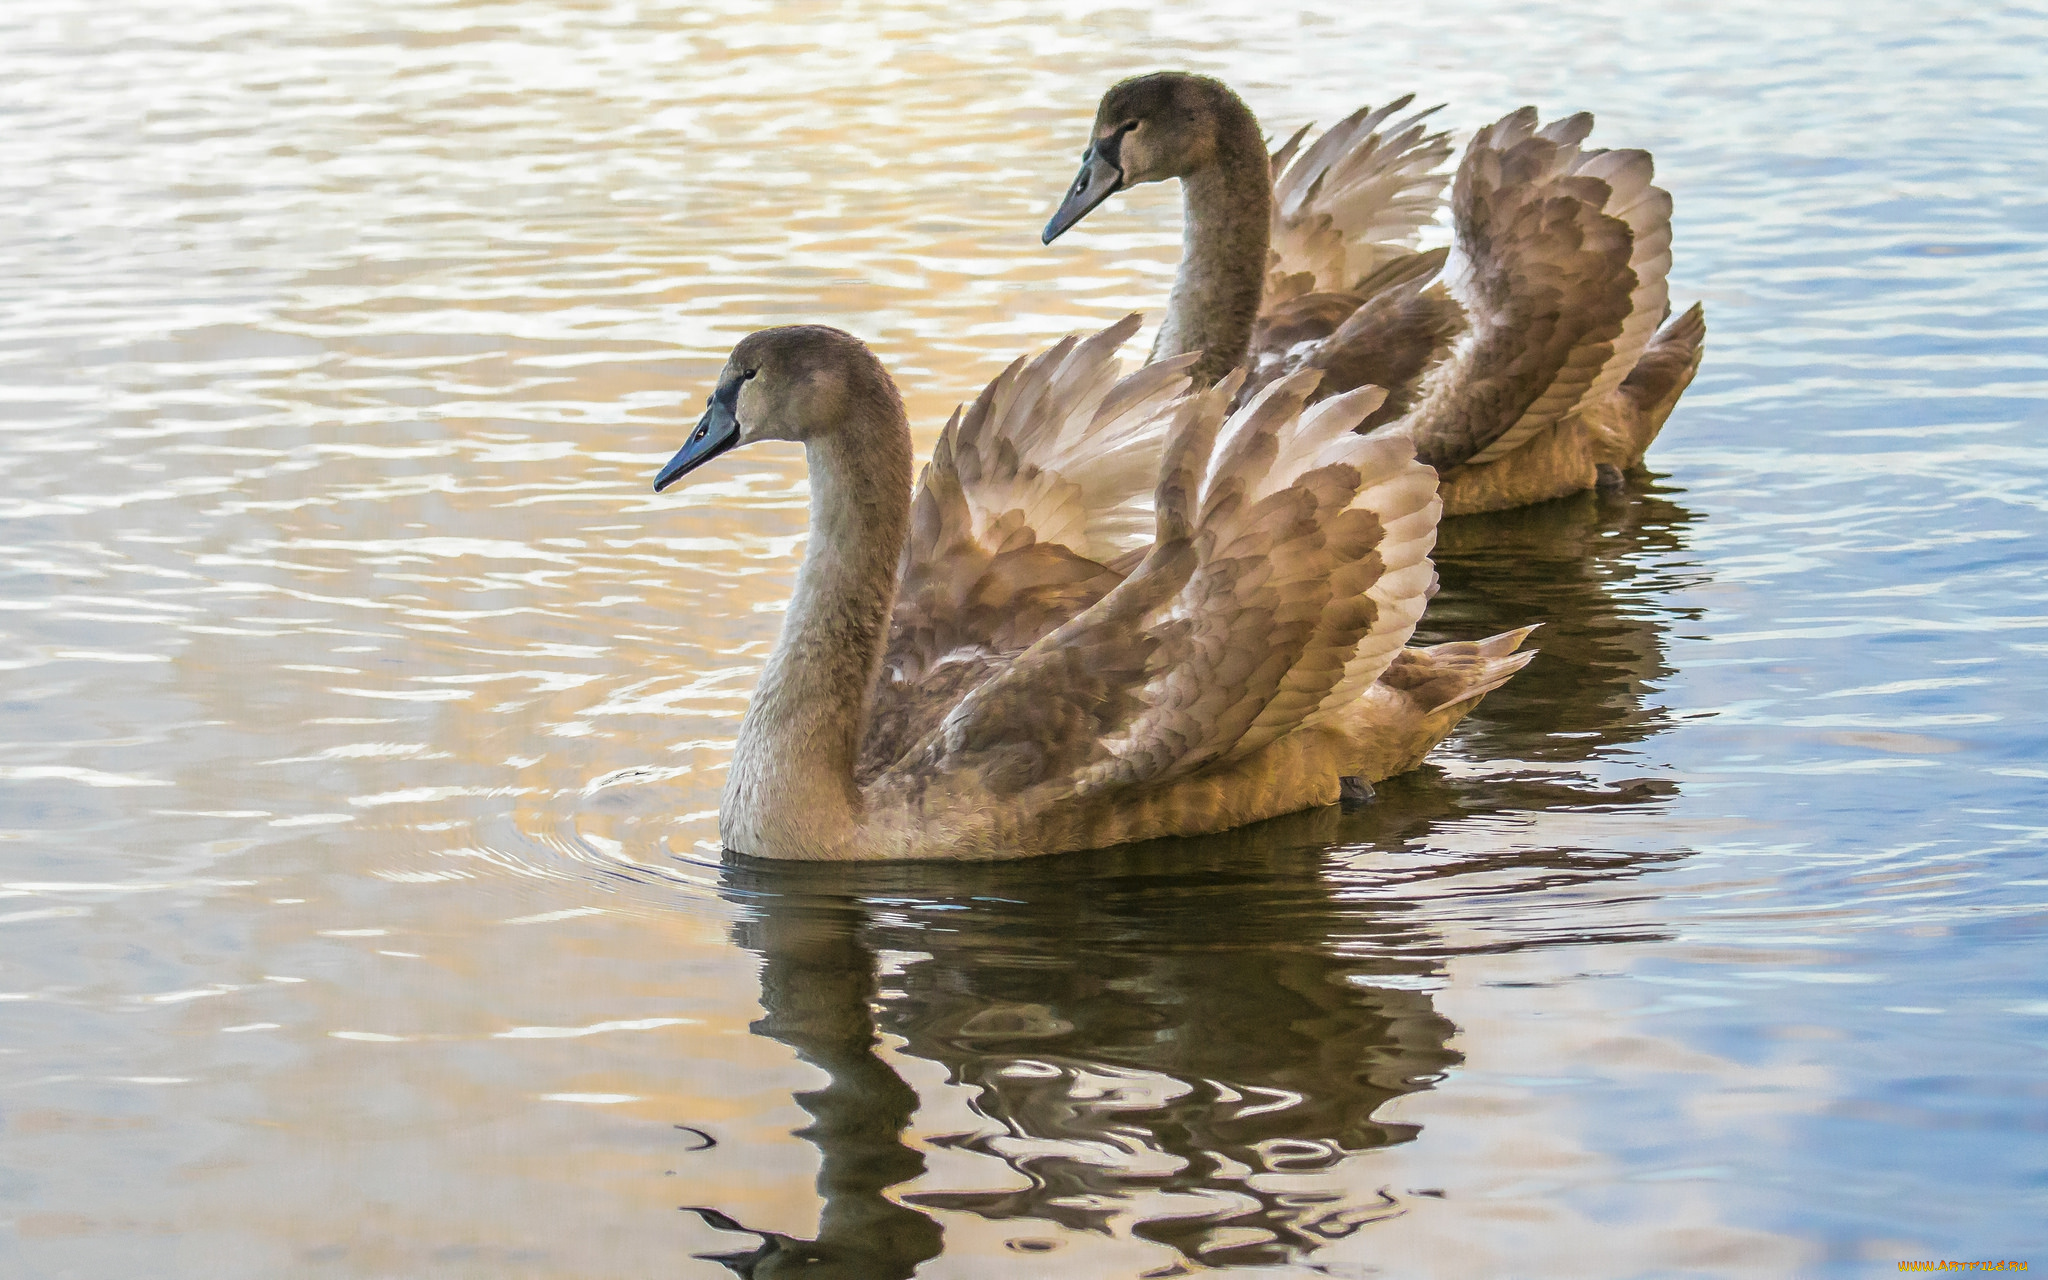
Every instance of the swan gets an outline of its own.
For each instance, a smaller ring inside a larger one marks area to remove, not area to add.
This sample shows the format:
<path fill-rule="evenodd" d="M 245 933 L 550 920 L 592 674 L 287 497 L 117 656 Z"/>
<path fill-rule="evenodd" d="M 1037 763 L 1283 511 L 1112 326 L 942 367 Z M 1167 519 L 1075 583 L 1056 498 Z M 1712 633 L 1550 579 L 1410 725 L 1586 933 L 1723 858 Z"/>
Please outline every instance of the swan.
<path fill-rule="evenodd" d="M 1642 458 L 1698 367 L 1706 331 L 1699 304 L 1667 323 L 1670 195 L 1654 185 L 1648 152 L 1583 148 L 1594 121 L 1586 112 L 1544 125 L 1527 106 L 1478 131 L 1457 170 L 1450 202 L 1453 244 L 1424 254 L 1411 251 L 1421 226 L 1434 217 L 1447 178 L 1435 169 L 1452 153 L 1447 134 L 1427 132 L 1433 108 L 1396 119 L 1413 97 L 1354 113 L 1304 150 L 1305 128 L 1270 157 L 1253 111 L 1220 80 L 1165 71 L 1121 81 L 1102 97 L 1078 176 L 1041 236 L 1048 244 L 1119 190 L 1176 177 L 1183 183 L 1185 249 L 1152 359 L 1199 351 L 1194 379 L 1208 385 L 1241 364 L 1252 368 L 1241 395 L 1305 368 L 1323 371 L 1322 395 L 1376 382 L 1392 392 L 1365 429 L 1412 439 L 1421 459 L 1438 469 L 1446 515 L 1495 511 L 1618 483 Z"/>
<path fill-rule="evenodd" d="M 802 441 L 810 478 L 810 536 L 785 620 L 739 730 L 718 820 L 726 849 L 761 858 L 831 860 L 1014 858 L 1211 832 L 1321 804 L 1414 766 L 1473 706 L 1527 663 L 1526 628 L 1481 641 L 1403 648 L 1434 586 L 1435 478 L 1405 439 L 1355 433 L 1384 393 L 1367 387 L 1308 404 L 1322 374 L 1307 369 L 1278 378 L 1233 412 L 1239 377 L 1191 390 L 1188 355 L 1122 375 L 1116 351 L 1141 325 L 1136 316 L 1016 361 L 947 424 L 913 494 L 911 437 L 899 392 L 876 356 L 854 336 L 814 324 L 765 329 L 741 340 L 723 367 L 702 418 L 654 481 L 657 493 L 733 447 L 761 440 Z"/>

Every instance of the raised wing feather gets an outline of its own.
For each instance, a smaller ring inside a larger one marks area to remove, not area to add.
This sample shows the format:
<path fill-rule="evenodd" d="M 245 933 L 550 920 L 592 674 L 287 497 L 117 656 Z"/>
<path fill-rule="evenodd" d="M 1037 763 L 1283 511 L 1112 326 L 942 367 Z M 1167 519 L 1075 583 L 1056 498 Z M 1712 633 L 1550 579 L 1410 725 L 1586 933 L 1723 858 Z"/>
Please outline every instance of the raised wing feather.
<path fill-rule="evenodd" d="M 1653 185 L 1651 159 L 1644 151 L 1583 149 L 1593 118 L 1583 113 L 1540 127 L 1533 109 L 1518 111 L 1478 133 L 1459 167 L 1453 201 L 1455 242 L 1448 256 L 1383 252 L 1370 276 L 1344 289 L 1327 286 L 1333 245 L 1344 239 L 1332 224 L 1316 222 L 1328 184 L 1351 163 L 1367 166 L 1382 188 L 1398 174 L 1419 175 L 1426 142 L 1447 151 L 1440 134 L 1419 139 L 1414 117 L 1391 130 L 1385 146 L 1374 130 L 1407 100 L 1352 117 L 1296 159 L 1300 134 L 1276 155 L 1276 241 L 1298 273 L 1274 275 L 1252 342 L 1246 400 L 1278 380 L 1305 369 L 1321 370 L 1325 396 L 1369 384 L 1388 387 L 1389 398 L 1364 426 L 1412 438 L 1421 457 L 1441 469 L 1503 458 L 1559 422 L 1613 396 L 1641 359 L 1667 310 L 1670 196 Z M 1396 163 L 1397 144 L 1413 139 L 1412 167 Z"/>
<path fill-rule="evenodd" d="M 1425 120 L 1441 107 L 1418 111 L 1388 123 L 1414 101 L 1411 94 L 1376 109 L 1364 107 L 1330 129 L 1303 152 L 1304 128 L 1271 157 L 1274 197 L 1266 307 L 1307 292 L 1348 290 L 1391 259 L 1413 250 L 1420 229 L 1435 218 L 1448 177 L 1437 170 L 1452 153 L 1447 132 L 1429 132 Z"/>
<path fill-rule="evenodd" d="M 1329 594 L 1307 645 L 1246 735 L 1227 753 L 1231 759 L 1247 755 L 1306 722 L 1332 714 L 1361 695 L 1380 676 L 1410 636 L 1435 585 L 1435 572 L 1429 559 L 1441 510 L 1434 471 L 1415 460 L 1412 445 L 1396 437 L 1365 441 L 1365 450 L 1348 440 L 1326 438 L 1326 431 L 1349 431 L 1386 393 L 1370 386 L 1325 400 L 1307 411 L 1298 438 L 1322 449 L 1326 457 L 1340 457 L 1360 475 L 1357 489 L 1340 515 L 1326 523 L 1326 554 L 1338 564 L 1328 577 Z"/>
<path fill-rule="evenodd" d="M 957 484 L 958 498 L 978 537 L 988 542 L 993 525 L 1010 520 L 1032 530 L 1037 540 L 1059 543 L 1077 554 L 1105 560 L 1150 540 L 1149 499 L 1166 422 L 1155 411 L 1185 389 L 1188 359 L 1160 362 L 1122 380 L 1117 351 L 1139 327 L 1143 317 L 1134 314 L 1086 339 L 1068 337 L 1034 359 L 1020 358 L 986 387 L 974 404 L 949 422 L 914 502 L 912 535 L 904 555 L 905 582 L 918 571 L 936 567 L 929 545 L 920 541 L 930 507 L 925 496 L 949 469 Z"/>
<path fill-rule="evenodd" d="M 1534 108 L 1524 108 L 1479 131 L 1461 162 L 1453 189 L 1454 245 L 1444 278 L 1470 322 L 1449 358 L 1430 372 L 1415 410 L 1388 429 L 1413 438 L 1421 458 L 1440 468 L 1501 457 L 1581 406 L 1615 360 L 1641 283 L 1631 265 L 1637 237 L 1626 213 L 1653 225 L 1657 199 L 1648 195 L 1647 166 L 1585 153 L 1578 147 L 1593 123 L 1584 113 L 1538 128 Z M 1656 262 L 1661 248 L 1648 253 L 1644 265 Z"/>
<path fill-rule="evenodd" d="M 1361 587 L 1360 612 L 1370 612 L 1370 621 L 1343 658 L 1341 673 L 1323 692 L 1306 719 L 1315 724 L 1336 716 L 1378 680 L 1405 647 L 1436 589 L 1437 579 L 1431 556 L 1442 511 L 1435 472 L 1415 458 L 1411 442 L 1383 437 L 1374 442 L 1390 449 L 1371 461 L 1352 507 L 1371 512 L 1383 531 L 1374 555 L 1378 572 L 1358 575 L 1353 585 Z"/>
<path fill-rule="evenodd" d="M 1428 591 L 1427 541 L 1435 519 L 1430 477 L 1401 442 L 1359 437 L 1354 428 L 1377 400 L 1374 391 L 1339 397 L 1303 413 L 1317 378 L 1311 371 L 1282 381 L 1224 421 L 1235 378 L 1186 401 L 1176 410 L 1155 496 L 1156 542 L 1129 578 L 975 690 L 878 782 L 886 787 L 973 786 L 1009 796 L 1042 785 L 1070 801 L 1170 779 L 1253 750 L 1298 727 L 1343 683 L 1362 640 L 1405 634 L 1413 619 L 1382 622 Z M 1393 650 L 1369 659 L 1384 668 Z"/>
<path fill-rule="evenodd" d="M 1611 395 L 1635 368 L 1669 311 L 1668 271 L 1671 264 L 1671 196 L 1652 184 L 1654 164 L 1648 151 L 1629 149 L 1583 152 L 1574 171 L 1604 182 L 1611 192 L 1602 212 L 1629 225 L 1631 237 L 1629 267 L 1635 279 L 1628 316 L 1612 345 L 1612 353 L 1576 407 L 1581 408 Z"/>
<path fill-rule="evenodd" d="M 1136 331 L 1141 318 L 1134 315 L 1084 340 L 1069 337 L 1035 359 L 1016 361 L 946 425 L 915 491 L 889 638 L 871 707 L 857 778 L 864 782 L 893 762 L 969 690 L 1047 633 L 1103 597 L 1124 575 L 1102 563 L 1150 541 L 1150 494 L 1169 417 L 1162 411 L 1185 390 L 1187 358 L 1151 365 L 1123 379 L 1116 349 Z"/>
<path fill-rule="evenodd" d="M 1430 284 L 1445 262 L 1447 250 L 1438 249 L 1390 259 L 1352 290 L 1339 293 L 1312 293 L 1271 307 L 1257 320 L 1250 344 L 1249 377 L 1240 398 L 1248 400 L 1276 380 L 1308 368 L 1322 372 L 1321 395 L 1337 394 L 1368 385 L 1385 388 L 1388 397 L 1365 421 L 1366 430 L 1400 418 L 1412 407 L 1427 371 L 1447 357 L 1464 324 L 1463 311 L 1442 288 Z"/>

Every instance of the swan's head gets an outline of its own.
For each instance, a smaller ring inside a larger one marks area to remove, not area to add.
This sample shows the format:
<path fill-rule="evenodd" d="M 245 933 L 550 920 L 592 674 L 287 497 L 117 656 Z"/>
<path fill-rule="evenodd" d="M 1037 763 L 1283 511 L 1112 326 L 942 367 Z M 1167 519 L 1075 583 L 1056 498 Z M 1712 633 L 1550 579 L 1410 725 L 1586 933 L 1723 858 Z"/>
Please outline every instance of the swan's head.
<path fill-rule="evenodd" d="M 867 423 L 873 415 L 862 410 L 875 404 L 901 405 L 894 384 L 872 352 L 851 334 L 825 326 L 801 325 L 772 328 L 751 334 L 734 348 L 707 399 L 707 408 L 681 449 L 654 479 L 657 493 L 698 467 L 730 449 L 759 440 L 811 441 Z"/>
<path fill-rule="evenodd" d="M 1042 241 L 1048 244 L 1116 192 L 1138 184 L 1188 176 L 1216 162 L 1227 122 L 1253 118 L 1242 100 L 1219 80 L 1184 72 L 1159 72 L 1124 80 L 1111 88 L 1102 98 L 1077 178 L 1043 232 Z"/>

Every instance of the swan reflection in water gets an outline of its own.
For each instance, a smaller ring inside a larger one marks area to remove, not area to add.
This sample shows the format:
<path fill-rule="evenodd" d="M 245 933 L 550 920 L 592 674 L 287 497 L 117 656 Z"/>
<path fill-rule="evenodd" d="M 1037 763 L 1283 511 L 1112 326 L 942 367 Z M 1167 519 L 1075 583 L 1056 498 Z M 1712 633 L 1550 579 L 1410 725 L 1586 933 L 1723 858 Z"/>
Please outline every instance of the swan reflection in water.
<path fill-rule="evenodd" d="M 1620 491 L 1590 492 L 1509 512 L 1445 521 L 1433 554 L 1441 586 L 1416 630 L 1416 644 L 1506 615 L 1544 622 L 1531 641 L 1542 655 L 1470 719 L 1458 738 L 1473 758 L 1572 761 L 1594 758 L 1646 739 L 1666 726 L 1663 709 L 1652 699 L 1656 683 L 1672 674 L 1664 655 L 1664 635 L 1671 623 L 1696 618 L 1699 612 L 1671 604 L 1672 593 L 1706 579 L 1685 550 L 1686 529 L 1699 518 L 1653 477 L 1631 476 Z"/>
<path fill-rule="evenodd" d="M 1272 1190 L 1273 1176 L 1323 1172 L 1355 1153 L 1413 1137 L 1413 1129 L 1373 1118 L 1384 1101 L 1428 1085 L 1458 1060 L 1445 1044 L 1454 1031 L 1422 992 L 1390 984 L 1426 978 L 1435 962 L 1401 950 L 1428 942 L 1402 911 L 1341 902 L 1319 874 L 1326 840 L 1343 838 L 1341 816 L 1328 809 L 1237 834 L 1014 864 L 820 872 L 750 865 L 729 870 L 729 887 L 751 898 L 756 917 L 740 926 L 737 940 L 763 956 L 761 1033 L 787 1044 L 831 1080 L 797 1100 L 815 1119 L 803 1132 L 824 1154 L 818 1186 L 827 1204 L 815 1242 L 763 1234 L 756 1250 L 720 1258 L 742 1274 L 765 1277 L 801 1260 L 810 1275 L 905 1276 L 941 1249 L 939 1225 L 920 1209 L 967 1211 L 991 1219 L 1048 1222 L 1073 1230 L 1106 1230 L 1136 1216 L 1131 1232 L 1212 1264 L 1298 1257 L 1388 1208 L 1383 1200 L 1349 1204 L 1332 1193 Z M 970 1088 L 980 1127 L 928 1140 L 1002 1160 L 1028 1185 L 989 1192 L 913 1191 L 893 1201 L 883 1191 L 923 1172 L 924 1158 L 900 1140 L 919 1099 L 876 1053 L 878 1033 L 902 1037 L 905 1052 L 943 1065 L 951 1082 Z M 880 974 L 879 953 L 911 954 Z"/>
<path fill-rule="evenodd" d="M 1644 485 L 1453 526 L 1439 559 L 1445 585 L 1429 620 L 1462 631 L 1500 617 L 1544 616 L 1543 660 L 1471 718 L 1474 755 L 1550 762 L 1552 769 L 1459 783 L 1429 769 L 1386 783 L 1370 807 L 1310 811 L 1221 835 L 1006 864 L 804 868 L 732 862 L 725 883 L 747 914 L 735 937 L 762 958 L 760 1033 L 787 1045 L 829 1080 L 795 1099 L 814 1119 L 799 1134 L 820 1148 L 823 1213 L 813 1241 L 753 1230 L 713 1205 L 689 1206 L 710 1226 L 741 1234 L 730 1252 L 704 1255 L 745 1276 L 905 1278 L 944 1249 L 939 1211 L 1017 1224 L 1015 1247 L 1032 1247 L 1035 1225 L 1135 1235 L 1208 1266 L 1290 1264 L 1400 1208 L 1409 1188 L 1380 1188 L 1368 1172 L 1320 1178 L 1370 1150 L 1415 1139 L 1417 1129 L 1377 1115 L 1388 1101 L 1432 1085 L 1461 1060 L 1427 991 L 1450 949 L 1435 935 L 1413 879 L 1540 863 L 1542 881 L 1629 877 L 1675 855 L 1575 857 L 1571 850 L 1505 854 L 1409 872 L 1402 896 L 1386 896 L 1387 874 L 1359 875 L 1341 851 L 1414 847 L 1445 820 L 1548 810 L 1605 810 L 1660 802 L 1667 784 L 1601 785 L 1554 769 L 1651 736 L 1662 720 L 1645 698 L 1664 671 L 1661 634 L 1670 617 L 1629 608 L 1627 596 L 1670 586 L 1687 511 Z M 998 1190 L 917 1189 L 926 1158 L 903 1138 L 921 1099 L 876 1050 L 884 1034 L 968 1090 L 977 1126 L 921 1140 L 1005 1164 Z"/>

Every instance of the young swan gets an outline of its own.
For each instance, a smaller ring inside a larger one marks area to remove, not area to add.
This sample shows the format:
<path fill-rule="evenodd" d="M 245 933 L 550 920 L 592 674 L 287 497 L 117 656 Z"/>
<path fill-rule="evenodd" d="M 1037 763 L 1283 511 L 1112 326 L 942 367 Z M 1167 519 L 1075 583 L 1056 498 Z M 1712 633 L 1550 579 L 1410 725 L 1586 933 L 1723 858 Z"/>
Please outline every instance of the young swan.
<path fill-rule="evenodd" d="M 1365 429 L 1406 436 L 1440 475 L 1448 515 L 1503 509 L 1617 481 L 1640 462 L 1698 366 L 1706 327 L 1698 305 L 1659 330 L 1668 313 L 1669 195 L 1652 184 L 1648 153 L 1581 149 L 1593 119 L 1585 113 L 1540 128 L 1533 107 L 1513 113 L 1476 135 L 1457 171 L 1451 206 L 1454 242 L 1448 251 L 1412 252 L 1420 227 L 1434 219 L 1446 178 L 1434 169 L 1451 154 L 1447 134 L 1425 132 L 1426 110 L 1388 124 L 1412 99 L 1353 114 L 1302 152 L 1303 130 L 1269 158 L 1255 115 L 1225 84 L 1207 77 L 1167 71 L 1121 81 L 1103 96 L 1078 178 L 1043 233 L 1048 244 L 1117 190 L 1176 177 L 1183 183 L 1186 245 L 1153 358 L 1200 351 L 1196 382 L 1212 382 L 1243 363 L 1252 369 L 1244 397 L 1290 372 L 1319 369 L 1325 396 L 1374 383 L 1391 391 Z"/>
<path fill-rule="evenodd" d="M 1367 388 L 1306 407 L 1317 373 L 1284 377 L 1229 415 L 1236 378 L 1190 396 L 1184 358 L 1119 378 L 1115 350 L 1139 325 L 1135 315 L 1086 341 L 1069 338 L 1029 363 L 1021 358 L 946 428 L 912 498 L 910 435 L 898 391 L 872 353 L 847 333 L 810 325 L 762 330 L 734 348 L 697 427 L 654 483 L 658 491 L 729 449 L 761 438 L 802 441 L 810 470 L 811 536 L 782 630 L 741 727 L 719 814 L 724 844 L 738 853 L 783 859 L 1010 858 L 1214 831 L 1337 799 L 1347 781 L 1372 782 L 1414 766 L 1479 699 L 1526 663 L 1521 630 L 1478 643 L 1403 650 L 1434 581 L 1435 481 L 1404 440 L 1355 434 L 1382 394 Z"/>

